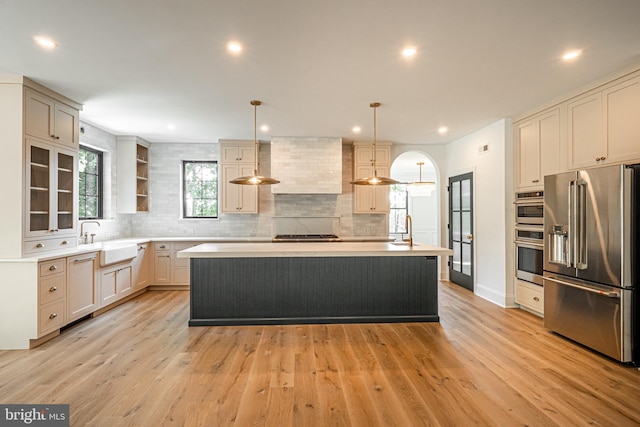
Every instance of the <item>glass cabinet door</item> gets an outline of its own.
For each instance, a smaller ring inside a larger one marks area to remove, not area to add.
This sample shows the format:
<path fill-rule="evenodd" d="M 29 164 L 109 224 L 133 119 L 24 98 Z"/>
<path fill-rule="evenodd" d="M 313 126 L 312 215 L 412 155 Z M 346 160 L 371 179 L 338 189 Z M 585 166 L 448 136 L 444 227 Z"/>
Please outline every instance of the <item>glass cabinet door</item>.
<path fill-rule="evenodd" d="M 74 225 L 73 215 L 74 211 L 74 194 L 73 190 L 74 186 L 74 174 L 75 160 L 73 156 L 62 152 L 57 152 L 57 230 L 69 230 L 73 229 Z"/>
<path fill-rule="evenodd" d="M 75 232 L 75 222 L 76 186 L 75 182 L 77 157 L 73 151 L 60 148 L 55 148 L 48 144 L 27 139 L 27 193 L 26 197 L 27 211 L 27 223 L 25 229 L 25 237 L 34 237 L 51 236 L 58 233 L 67 234 Z"/>
<path fill-rule="evenodd" d="M 28 168 L 29 174 L 28 181 L 29 189 L 28 202 L 29 224 L 28 228 L 29 232 L 37 234 L 50 231 L 51 222 L 51 208 L 50 203 L 51 197 L 50 193 L 51 185 L 51 150 L 38 145 L 29 145 L 29 155 L 30 155 Z"/>

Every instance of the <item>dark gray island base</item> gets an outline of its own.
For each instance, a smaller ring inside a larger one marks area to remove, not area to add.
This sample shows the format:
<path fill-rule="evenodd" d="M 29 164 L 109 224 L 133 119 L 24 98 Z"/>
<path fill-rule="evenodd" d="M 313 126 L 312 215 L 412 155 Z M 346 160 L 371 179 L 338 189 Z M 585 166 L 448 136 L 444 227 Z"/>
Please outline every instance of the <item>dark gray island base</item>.
<path fill-rule="evenodd" d="M 191 258 L 190 326 L 335 323 L 406 322 L 439 322 L 437 294 L 437 256 L 371 256 L 295 257 Z"/>

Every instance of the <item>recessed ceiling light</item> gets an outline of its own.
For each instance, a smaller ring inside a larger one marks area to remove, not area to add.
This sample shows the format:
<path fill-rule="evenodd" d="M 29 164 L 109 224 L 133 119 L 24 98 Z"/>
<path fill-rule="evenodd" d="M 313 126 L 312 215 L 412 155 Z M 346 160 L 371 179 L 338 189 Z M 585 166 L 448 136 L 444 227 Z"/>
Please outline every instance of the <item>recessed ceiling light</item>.
<path fill-rule="evenodd" d="M 52 49 L 56 47 L 57 47 L 57 43 L 51 39 L 46 37 L 40 36 L 35 36 L 34 39 L 41 47 L 48 49 Z"/>
<path fill-rule="evenodd" d="M 171 130 L 175 130 L 176 128 L 176 127 L 173 123 L 169 123 L 167 126 L 168 129 Z"/>
<path fill-rule="evenodd" d="M 242 50 L 242 46 L 239 42 L 233 41 L 231 41 L 227 43 L 227 49 L 230 53 L 235 54 L 239 54 Z"/>
<path fill-rule="evenodd" d="M 414 47 L 407 47 L 402 50 L 402 55 L 407 58 L 415 56 L 417 52 L 417 49 Z"/>
<path fill-rule="evenodd" d="M 444 126 L 440 126 L 442 127 L 438 128 L 438 133 L 441 134 L 446 134 L 448 132 L 448 128 Z"/>
<path fill-rule="evenodd" d="M 355 126 L 352 128 L 352 132 L 355 133 L 359 133 L 361 132 L 361 128 L 359 126 Z"/>
<path fill-rule="evenodd" d="M 262 125 L 260 128 L 261 131 L 264 132 L 268 132 L 269 130 L 269 126 L 267 125 Z"/>
<path fill-rule="evenodd" d="M 580 50 L 574 50 L 572 51 L 566 52 L 562 57 L 563 60 L 568 61 L 575 59 L 581 55 L 582 51 Z"/>

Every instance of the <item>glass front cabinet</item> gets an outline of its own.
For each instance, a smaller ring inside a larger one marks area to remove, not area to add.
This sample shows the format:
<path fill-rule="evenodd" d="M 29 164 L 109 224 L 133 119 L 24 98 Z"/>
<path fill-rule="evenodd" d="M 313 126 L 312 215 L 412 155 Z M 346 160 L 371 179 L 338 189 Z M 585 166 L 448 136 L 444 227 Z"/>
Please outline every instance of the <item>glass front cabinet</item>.
<path fill-rule="evenodd" d="M 33 238 L 75 236 L 77 184 L 77 155 L 75 151 L 32 140 L 27 137 L 26 152 L 26 208 L 25 235 L 26 239 Z"/>

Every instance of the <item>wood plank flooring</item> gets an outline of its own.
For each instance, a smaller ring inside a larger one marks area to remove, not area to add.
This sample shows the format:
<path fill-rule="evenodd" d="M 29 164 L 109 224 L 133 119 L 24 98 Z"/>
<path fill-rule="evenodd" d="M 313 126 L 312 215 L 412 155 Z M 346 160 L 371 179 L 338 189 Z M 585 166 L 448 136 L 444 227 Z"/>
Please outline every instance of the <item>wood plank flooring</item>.
<path fill-rule="evenodd" d="M 442 282 L 439 289 L 441 323 L 215 327 L 187 327 L 189 310 L 188 291 L 151 291 L 98 317 L 83 322 L 65 331 L 61 336 L 31 351 L 0 351 L 0 403 L 70 403 L 71 426 L 157 426 L 164 425 L 207 426 L 328 426 L 407 426 L 430 425 L 454 426 L 483 425 L 578 426 L 583 425 L 624 426 L 640 425 L 640 370 L 618 363 L 545 330 L 539 318 L 518 309 L 502 309 L 457 286 Z"/>

